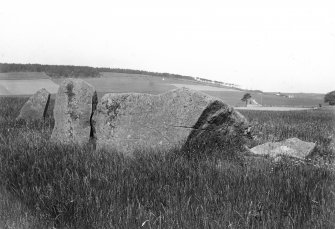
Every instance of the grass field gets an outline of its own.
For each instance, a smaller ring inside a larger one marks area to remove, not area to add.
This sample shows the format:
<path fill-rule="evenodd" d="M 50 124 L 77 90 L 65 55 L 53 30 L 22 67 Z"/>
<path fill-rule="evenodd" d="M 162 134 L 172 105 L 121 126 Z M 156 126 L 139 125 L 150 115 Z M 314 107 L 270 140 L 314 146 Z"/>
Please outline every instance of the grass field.
<path fill-rule="evenodd" d="M 44 73 L 38 72 L 10 72 L 8 73 L 0 73 L 0 80 L 31 80 L 46 79 L 50 79 L 50 77 Z"/>
<path fill-rule="evenodd" d="M 50 93 L 56 93 L 58 89 L 58 85 L 53 82 L 45 73 L 31 72 L 14 72 L 10 73 L 0 73 L 0 96 L 14 96 L 29 95 L 33 94 L 37 91 L 42 88 L 46 88 Z"/>
<path fill-rule="evenodd" d="M 135 158 L 126 158 L 116 152 L 94 151 L 89 147 L 68 146 L 51 144 L 48 140 L 53 126 L 52 105 L 44 123 L 39 122 L 28 124 L 14 121 L 27 98 L 8 98 L 0 98 L 0 191 L 5 197 L 0 198 L 0 228 L 9 228 L 14 225 L 18 228 L 35 228 L 39 225 L 52 226 L 59 228 L 335 228 L 335 196 L 334 192 L 335 176 L 332 166 L 327 164 L 334 158 L 334 149 L 331 143 L 335 135 L 335 119 L 334 110 L 327 109 L 303 111 L 277 112 L 255 111 L 241 111 L 254 126 L 253 131 L 255 138 L 247 143 L 250 147 L 267 141 L 280 140 L 290 137 L 297 137 L 303 140 L 316 142 L 318 146 L 312 158 L 323 158 L 321 166 L 299 164 L 284 160 L 279 163 L 271 163 L 261 170 L 241 157 L 226 157 L 234 152 L 235 148 L 218 149 L 217 158 L 203 152 L 193 152 L 194 159 L 184 158 L 182 151 L 172 151 L 165 154 L 158 152 L 139 152 Z M 216 165 L 219 157 L 224 158 L 219 169 Z"/>
<path fill-rule="evenodd" d="M 245 106 L 241 99 L 246 92 L 246 91 L 224 87 L 220 87 L 189 80 L 173 78 L 167 78 L 155 76 L 120 73 L 102 73 L 102 77 L 84 78 L 84 79 L 95 87 L 100 97 L 106 93 L 113 92 L 117 93 L 128 92 L 133 92 L 155 94 L 159 94 L 175 88 L 183 86 L 197 90 L 203 91 L 203 92 L 223 100 L 227 103 L 233 106 Z M 55 94 L 57 87 L 63 79 L 59 78 L 50 78 L 43 73 L 18 72 L 16 73 L 0 73 L 0 95 L 8 95 L 31 94 L 42 87 L 46 88 Z M 315 107 L 320 104 L 325 105 L 323 102 L 323 94 L 294 94 L 295 98 L 289 99 L 281 96 L 277 96 L 272 93 L 258 94 L 260 93 L 251 93 L 258 103 L 261 103 L 266 106 L 309 107 Z"/>

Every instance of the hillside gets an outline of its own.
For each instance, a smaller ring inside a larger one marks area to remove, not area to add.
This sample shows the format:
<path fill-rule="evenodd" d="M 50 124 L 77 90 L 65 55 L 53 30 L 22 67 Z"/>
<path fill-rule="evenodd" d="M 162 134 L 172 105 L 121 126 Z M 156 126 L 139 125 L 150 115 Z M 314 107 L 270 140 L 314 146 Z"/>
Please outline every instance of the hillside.
<path fill-rule="evenodd" d="M 4 63 L 0 63 L 0 73 L 23 72 L 43 72 L 49 76 L 53 78 L 68 77 L 99 77 L 102 72 L 110 72 L 117 73 L 136 74 L 147 75 L 171 78 L 178 78 L 183 79 L 194 80 L 194 77 L 181 75 L 177 74 L 163 73 L 154 72 L 139 70 L 126 69 L 114 68 L 107 68 L 105 67 L 101 68 L 85 66 L 61 65 L 53 65 L 31 64 L 24 64 Z"/>
<path fill-rule="evenodd" d="M 219 82 L 213 82 L 200 78 L 164 73 L 158 73 L 125 69 L 98 68 L 75 66 L 61 66 L 49 65 L 27 64 L 0 64 L 0 96 L 6 96 L 31 95 L 39 89 L 44 87 L 53 94 L 57 92 L 58 86 L 64 77 L 76 77 L 84 79 L 96 88 L 100 97 L 104 94 L 112 92 L 117 93 L 134 92 L 141 93 L 158 94 L 180 87 L 185 87 L 203 92 L 223 100 L 227 103 L 234 106 L 245 106 L 241 99 L 245 93 L 249 92 L 257 102 L 265 106 L 311 107 L 317 106 L 320 104 L 325 105 L 323 102 L 323 94 L 301 93 L 291 94 L 291 99 L 282 95 L 277 95 L 273 92 L 265 93 L 258 90 L 252 91 L 246 91 L 230 86 L 226 86 Z M 73 68 L 77 69 L 72 72 L 69 71 Z"/>
<path fill-rule="evenodd" d="M 205 79 L 206 78 L 188 76 L 177 74 L 155 72 L 149 71 L 129 69 L 102 67 L 77 66 L 69 65 L 53 65 L 31 64 L 26 64 L 4 63 L 0 63 L 0 73 L 31 72 L 45 73 L 47 75 L 52 78 L 62 78 L 66 77 L 79 78 L 100 77 L 104 72 L 113 73 L 144 75 L 175 79 L 179 79 L 195 81 L 209 84 L 218 86 L 229 87 L 238 87 L 237 85 L 230 83 L 224 82 Z"/>
<path fill-rule="evenodd" d="M 40 72 L 44 73 L 53 78 L 66 77 L 98 77 L 100 72 L 96 69 L 91 67 L 86 66 L 82 66 L 60 65 L 50 65 L 32 64 L 28 64 L 0 63 L 0 73 L 23 72 Z"/>

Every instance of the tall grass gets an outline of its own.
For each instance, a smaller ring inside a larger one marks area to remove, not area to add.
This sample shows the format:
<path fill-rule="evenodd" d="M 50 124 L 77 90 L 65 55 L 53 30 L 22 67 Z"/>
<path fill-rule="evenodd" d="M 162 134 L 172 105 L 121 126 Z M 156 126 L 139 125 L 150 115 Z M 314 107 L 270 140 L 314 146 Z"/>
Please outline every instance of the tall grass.
<path fill-rule="evenodd" d="M 329 159 L 334 159 L 334 147 L 331 143 L 335 141 L 335 109 L 328 109 L 309 110 L 301 111 L 292 111 L 288 112 L 284 111 L 270 111 L 266 112 L 262 111 L 249 111 L 245 110 L 240 112 L 248 117 L 253 127 L 254 139 L 250 144 L 253 146 L 264 143 L 268 141 L 280 141 L 289 138 L 296 137 L 305 141 L 315 142 L 317 146 L 313 154 L 325 157 Z"/>
<path fill-rule="evenodd" d="M 0 185 L 0 229 L 8 229 L 12 228 L 19 229 L 44 229 L 48 228 L 47 221 L 40 219 L 32 214 L 26 206 L 2 187 Z"/>
<path fill-rule="evenodd" d="M 279 163 L 274 163 L 262 170 L 248 165 L 242 158 L 227 157 L 218 167 L 217 156 L 197 157 L 191 160 L 185 157 L 185 153 L 178 150 L 167 152 L 137 152 L 133 158 L 125 157 L 115 151 L 94 151 L 88 146 L 65 145 L 53 144 L 49 142 L 53 121 L 50 115 L 44 124 L 38 123 L 24 124 L 13 121 L 18 111 L 13 108 L 12 112 L 4 113 L 0 133 L 0 179 L 3 186 L 42 219 L 53 222 L 55 227 L 81 228 L 335 228 L 335 202 L 334 189 L 335 179 L 334 172 L 326 168 L 303 164 L 299 164 L 284 160 Z M 251 113 L 244 114 L 253 121 L 261 123 L 263 115 L 264 125 L 269 123 L 283 125 L 286 115 L 269 117 L 265 112 L 261 114 Z M 315 113 L 301 113 L 293 117 L 305 117 L 305 125 L 318 125 L 313 122 L 320 122 L 317 118 L 313 119 Z M 20 108 L 22 101 L 7 100 L 1 100 L 1 112 L 11 105 Z M 307 133 L 313 142 L 321 133 Z M 259 130 L 258 137 L 267 136 L 259 133 L 266 130 L 256 125 L 255 133 Z M 283 137 L 284 130 L 272 133 L 278 138 Z M 251 144 L 269 140 L 264 138 L 250 143 Z M 329 121 L 330 116 L 325 115 L 324 121 Z M 328 128 L 325 133 L 335 135 Z M 327 142 L 323 142 L 320 147 L 326 147 Z M 295 135 L 289 131 L 286 136 Z M 294 124 L 289 118 L 287 122 Z M 220 153 L 225 154 L 228 149 Z"/>

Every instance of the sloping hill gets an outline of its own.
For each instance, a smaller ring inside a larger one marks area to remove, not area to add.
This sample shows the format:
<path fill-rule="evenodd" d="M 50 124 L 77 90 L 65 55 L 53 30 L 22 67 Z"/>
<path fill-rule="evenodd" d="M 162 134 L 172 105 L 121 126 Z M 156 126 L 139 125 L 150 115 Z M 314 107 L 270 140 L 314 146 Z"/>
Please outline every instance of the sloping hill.
<path fill-rule="evenodd" d="M 5 73 L 0 73 L 0 80 L 31 80 L 46 79 L 50 79 L 50 77 L 46 74 L 43 72 L 7 72 Z"/>
<path fill-rule="evenodd" d="M 116 93 L 133 92 L 141 93 L 158 94 L 180 87 L 187 87 L 192 89 L 201 91 L 210 95 L 221 99 L 227 103 L 234 106 L 245 106 L 241 99 L 246 92 L 250 93 L 257 102 L 265 106 L 313 107 L 323 104 L 323 94 L 307 94 L 303 93 L 295 94 L 293 98 L 278 96 L 273 93 L 262 93 L 259 91 L 245 91 L 230 87 L 224 86 L 220 86 L 216 84 L 201 82 L 184 78 L 156 76 L 141 74 L 118 73 L 112 72 L 102 72 L 99 77 L 85 77 L 84 80 L 95 86 L 100 97 L 106 93 L 112 92 Z M 41 72 L 12 72 L 10 73 L 0 73 L 0 95 L 29 95 L 44 87 L 52 93 L 56 93 L 59 84 L 64 78 L 52 78 Z"/>

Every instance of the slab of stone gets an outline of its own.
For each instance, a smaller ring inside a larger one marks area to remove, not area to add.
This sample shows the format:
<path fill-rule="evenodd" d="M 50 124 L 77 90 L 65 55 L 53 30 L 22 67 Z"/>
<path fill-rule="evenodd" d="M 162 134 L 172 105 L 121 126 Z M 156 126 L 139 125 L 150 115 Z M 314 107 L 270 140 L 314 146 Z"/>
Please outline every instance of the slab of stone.
<path fill-rule="evenodd" d="M 181 88 L 158 95 L 154 95 L 135 93 L 127 93 L 117 94 L 113 93 L 104 95 L 99 103 L 93 117 L 93 125 L 96 132 L 96 138 L 97 148 L 108 148 L 115 149 L 128 155 L 132 155 L 134 150 L 151 149 L 166 150 L 191 144 L 205 140 L 207 134 L 214 131 L 219 132 L 223 135 L 233 134 L 238 127 L 242 129 L 247 129 L 247 120 L 230 106 L 218 99 L 197 91 Z"/>
<path fill-rule="evenodd" d="M 297 138 L 292 138 L 279 142 L 268 142 L 264 144 L 256 146 L 249 150 L 253 153 L 258 155 L 262 155 L 267 156 L 274 158 L 281 156 L 287 156 L 296 158 L 301 159 L 305 159 L 312 152 L 316 145 L 315 143 L 311 142 L 306 142 L 301 140 Z"/>
<path fill-rule="evenodd" d="M 29 122 L 37 120 L 43 120 L 45 117 L 48 107 L 50 99 L 50 94 L 45 88 L 41 88 L 43 89 L 38 90 L 35 94 L 31 96 L 21 109 L 20 112 L 19 117 L 18 115 L 17 120 L 24 120 L 27 122 Z"/>
<path fill-rule="evenodd" d="M 55 102 L 54 113 L 55 125 L 50 140 L 65 143 L 71 143 L 84 144 L 90 142 L 90 141 L 94 134 L 94 130 L 91 126 L 91 118 L 97 104 L 97 94 L 95 88 L 84 80 L 68 78 L 62 82 L 57 93 Z"/>

